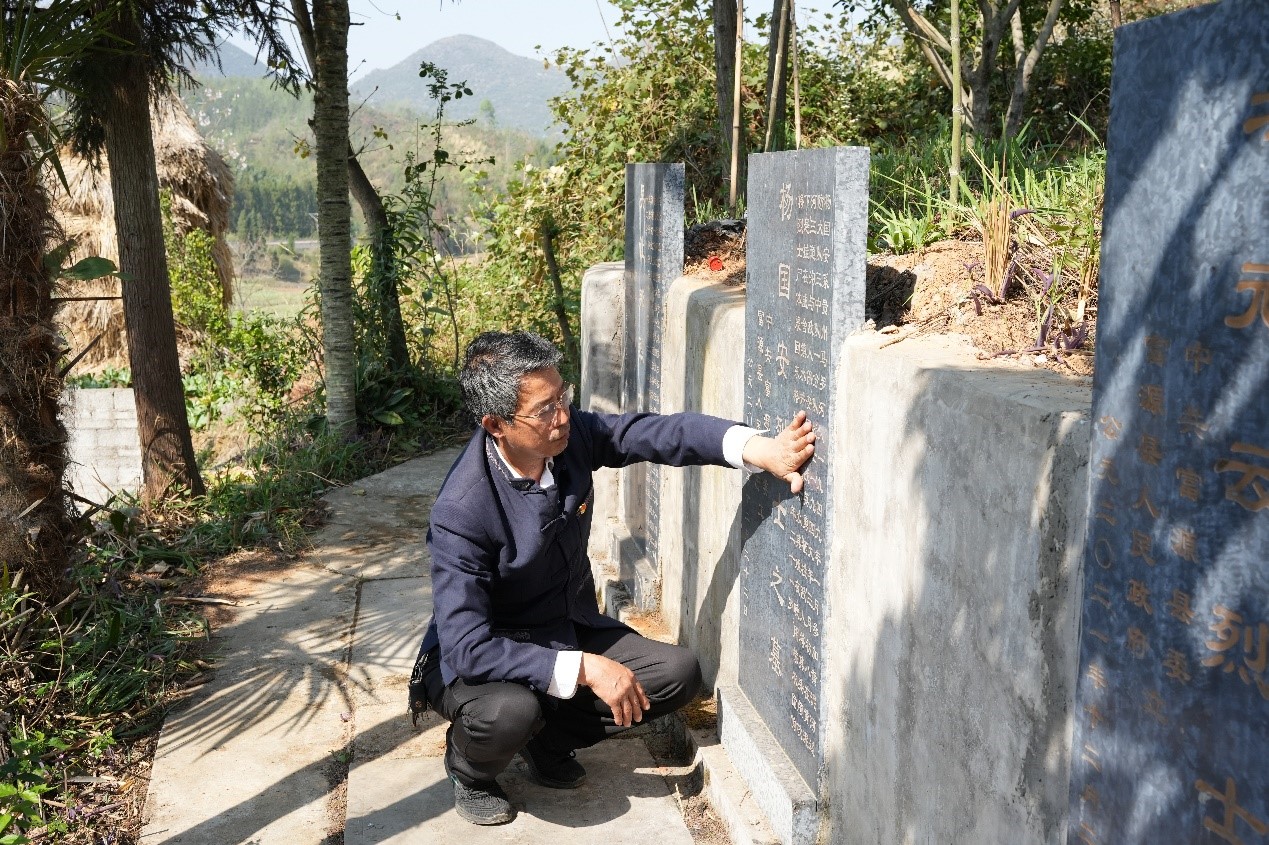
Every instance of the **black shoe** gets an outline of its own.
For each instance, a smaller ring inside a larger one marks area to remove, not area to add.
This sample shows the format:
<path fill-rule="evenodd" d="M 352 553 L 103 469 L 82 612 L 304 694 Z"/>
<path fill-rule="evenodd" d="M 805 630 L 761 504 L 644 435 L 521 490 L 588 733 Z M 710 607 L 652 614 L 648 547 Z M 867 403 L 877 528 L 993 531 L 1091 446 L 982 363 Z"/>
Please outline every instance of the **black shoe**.
<path fill-rule="evenodd" d="M 478 825 L 497 825 L 512 821 L 517 813 L 502 788 L 495 781 L 485 782 L 478 786 L 466 786 L 451 775 L 450 779 L 454 786 L 455 808 L 461 818 Z"/>
<path fill-rule="evenodd" d="M 584 783 L 586 776 L 585 768 L 575 760 L 575 752 L 553 753 L 541 747 L 532 739 L 520 752 L 532 777 L 538 784 L 555 789 L 572 789 L 578 787 Z"/>

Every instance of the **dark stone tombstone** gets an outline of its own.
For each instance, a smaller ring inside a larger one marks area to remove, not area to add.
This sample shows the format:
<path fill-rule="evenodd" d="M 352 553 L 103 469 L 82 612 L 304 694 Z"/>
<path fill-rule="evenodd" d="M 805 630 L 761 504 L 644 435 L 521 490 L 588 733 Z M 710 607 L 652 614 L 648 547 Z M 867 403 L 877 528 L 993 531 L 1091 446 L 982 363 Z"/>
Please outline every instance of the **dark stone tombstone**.
<path fill-rule="evenodd" d="M 745 414 L 748 424 L 773 432 L 785 427 L 799 410 L 806 411 L 817 432 L 816 452 L 827 456 L 833 447 L 834 388 L 843 340 L 863 323 L 869 154 L 866 148 L 833 148 L 754 155 L 749 158 L 746 296 Z M 787 485 L 766 474 L 750 476 L 743 493 L 739 680 L 742 691 L 812 789 L 817 789 L 822 756 L 821 685 L 825 578 L 831 541 L 832 488 L 826 460 L 813 459 L 806 469 L 803 494 L 791 498 Z"/>
<path fill-rule="evenodd" d="M 1068 836 L 1069 843 L 1269 843 L 1269 7 L 1261 0 L 1226 0 L 1219 4 L 1123 26 L 1116 35 L 1105 203 L 1079 675 L 1077 686 Z"/>
<path fill-rule="evenodd" d="M 626 171 L 625 228 L 625 277 L 627 312 L 622 410 L 659 412 L 662 341 L 665 295 L 671 283 L 682 274 L 684 257 L 684 164 L 628 164 Z M 632 537 L 641 547 L 638 551 L 656 571 L 657 533 L 659 514 L 659 469 L 648 464 L 625 469 L 623 497 L 629 505 L 625 518 Z"/>

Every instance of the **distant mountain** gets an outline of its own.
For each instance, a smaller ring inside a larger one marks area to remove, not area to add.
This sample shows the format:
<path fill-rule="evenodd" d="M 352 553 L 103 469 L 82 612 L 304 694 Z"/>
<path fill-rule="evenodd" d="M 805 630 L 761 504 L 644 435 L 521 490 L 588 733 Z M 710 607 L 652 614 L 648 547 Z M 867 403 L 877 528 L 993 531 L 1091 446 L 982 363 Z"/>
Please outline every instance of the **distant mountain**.
<path fill-rule="evenodd" d="M 428 97 L 424 81 L 418 75 L 420 63 L 425 60 L 447 69 L 450 83 L 465 81 L 474 94 L 446 105 L 446 119 L 482 118 L 482 103 L 489 101 L 497 126 L 519 129 L 539 135 L 545 134 L 552 122 L 547 100 L 569 90 L 571 84 L 563 72 L 553 67 L 545 68 L 542 61 L 515 55 L 487 40 L 469 35 L 458 35 L 439 40 L 417 51 L 390 68 L 372 71 L 351 87 L 355 101 L 369 97 L 369 103 L 381 107 L 403 106 L 426 116 L 434 110 L 436 104 Z"/>
<path fill-rule="evenodd" d="M 264 78 L 267 74 L 267 69 L 263 63 L 257 63 L 253 55 L 225 40 L 219 48 L 221 68 L 217 68 L 213 62 L 205 61 L 196 63 L 192 69 L 192 75 L 201 82 L 222 78 Z"/>

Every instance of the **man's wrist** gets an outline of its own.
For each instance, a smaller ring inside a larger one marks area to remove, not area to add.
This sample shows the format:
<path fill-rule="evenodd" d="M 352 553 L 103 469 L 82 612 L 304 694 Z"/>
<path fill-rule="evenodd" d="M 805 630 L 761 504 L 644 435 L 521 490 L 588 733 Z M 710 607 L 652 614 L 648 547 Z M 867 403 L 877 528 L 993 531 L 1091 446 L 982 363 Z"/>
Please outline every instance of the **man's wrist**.
<path fill-rule="evenodd" d="M 746 447 L 754 436 L 761 436 L 762 432 L 744 425 L 734 425 L 725 432 L 722 447 L 724 458 L 728 464 L 737 469 L 744 469 L 751 473 L 762 471 L 762 467 L 745 460 L 744 454 Z"/>
<path fill-rule="evenodd" d="M 557 655 L 550 684 L 546 691 L 548 695 L 558 698 L 565 699 L 571 698 L 575 695 L 581 679 L 582 665 L 582 652 L 578 651 L 560 650 Z"/>

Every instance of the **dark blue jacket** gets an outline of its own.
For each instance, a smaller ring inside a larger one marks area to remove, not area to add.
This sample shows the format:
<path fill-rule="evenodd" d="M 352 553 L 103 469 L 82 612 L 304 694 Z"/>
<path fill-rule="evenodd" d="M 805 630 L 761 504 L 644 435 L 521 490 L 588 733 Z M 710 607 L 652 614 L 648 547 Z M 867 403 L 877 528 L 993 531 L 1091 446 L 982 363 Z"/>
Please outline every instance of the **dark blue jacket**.
<path fill-rule="evenodd" d="M 494 450 L 494 439 L 479 428 L 451 468 L 431 512 L 431 524 L 427 538 L 430 551 L 434 611 L 422 648 L 440 644 L 442 678 L 447 685 L 460 677 L 470 683 L 510 680 L 544 692 L 549 686 L 558 650 L 576 649 L 575 623 L 601 628 L 624 626 L 599 612 L 586 548 L 592 519 L 593 472 L 600 467 L 619 467 L 642 461 L 681 466 L 709 464 L 726 465 L 722 452 L 723 433 L 735 423 L 701 414 L 654 415 L 650 414 L 605 415 L 571 409 L 569 445 L 553 462 L 555 485 L 547 491 L 531 480 L 512 478 Z"/>

